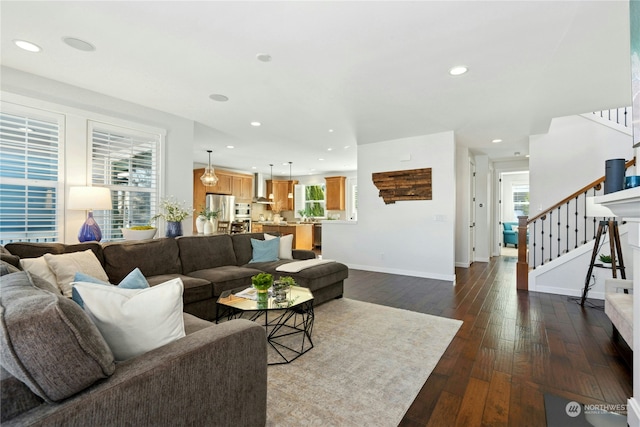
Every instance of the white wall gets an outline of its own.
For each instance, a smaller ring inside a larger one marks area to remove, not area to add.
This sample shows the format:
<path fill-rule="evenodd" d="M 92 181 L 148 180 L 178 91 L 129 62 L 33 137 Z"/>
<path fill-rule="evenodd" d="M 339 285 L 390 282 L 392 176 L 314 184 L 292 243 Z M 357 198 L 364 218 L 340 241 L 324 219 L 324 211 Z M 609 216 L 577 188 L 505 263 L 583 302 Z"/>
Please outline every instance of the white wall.
<path fill-rule="evenodd" d="M 455 145 L 453 132 L 444 132 L 437 134 L 407 138 L 358 146 L 358 184 L 359 214 L 358 221 L 323 221 L 323 258 L 340 260 L 352 268 L 455 281 L 455 226 L 456 204 Z M 433 197 L 431 201 L 401 201 L 386 206 L 372 180 L 372 173 L 421 168 L 432 167 Z"/>
<path fill-rule="evenodd" d="M 514 186 L 529 184 L 529 176 L 528 172 L 521 172 L 519 173 L 505 173 L 501 174 L 502 194 L 500 195 L 501 217 L 500 216 L 502 222 L 518 222 L 518 218 L 514 212 L 514 206 L 512 194 Z"/>
<path fill-rule="evenodd" d="M 570 116 L 553 119 L 548 134 L 530 136 L 530 216 L 534 216 L 605 174 L 605 160 L 623 157 L 628 160 L 634 156 L 630 133 L 624 133 L 580 116 Z"/>
<path fill-rule="evenodd" d="M 90 91 L 2 66 L 1 70 L 2 78 L 0 87 L 4 101 L 10 102 L 64 114 L 66 118 L 65 153 L 66 187 L 73 185 L 84 185 L 87 181 L 87 120 L 97 120 L 117 125 L 129 125 L 135 128 L 149 128 L 166 130 L 164 153 L 164 172 L 161 177 L 161 186 L 163 195 L 172 195 L 180 201 L 185 201 L 190 205 L 193 198 L 193 154 L 194 122 L 179 117 Z M 84 213 L 76 211 L 66 211 L 64 223 L 64 241 L 68 243 L 77 242 L 77 232 L 84 220 Z M 189 218 L 183 227 L 185 235 L 192 234 Z"/>

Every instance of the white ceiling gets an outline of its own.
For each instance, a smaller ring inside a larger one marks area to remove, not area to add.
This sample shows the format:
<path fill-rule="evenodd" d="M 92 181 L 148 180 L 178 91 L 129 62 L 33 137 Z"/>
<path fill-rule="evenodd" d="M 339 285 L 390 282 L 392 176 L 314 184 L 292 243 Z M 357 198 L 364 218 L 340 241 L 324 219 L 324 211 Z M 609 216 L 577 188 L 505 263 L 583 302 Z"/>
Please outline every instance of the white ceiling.
<path fill-rule="evenodd" d="M 206 149 L 213 149 L 214 164 L 234 169 L 267 171 L 274 162 L 274 174 L 289 174 L 288 161 L 293 161 L 293 175 L 356 170 L 356 145 L 453 130 L 458 143 L 496 159 L 513 157 L 513 152 L 528 153 L 528 135 L 546 132 L 553 117 L 631 105 L 629 50 L 629 5 L 626 1 L 425 1 L 281 2 L 203 1 L 1 2 L 1 61 L 3 65 L 195 120 L 194 162 L 207 163 Z M 78 51 L 61 42 L 66 35 L 82 39 L 96 46 L 95 52 Z M 26 39 L 43 47 L 42 53 L 31 53 L 16 48 L 13 39 Z M 461 64 L 469 66 L 469 73 L 456 77 L 448 76 L 448 68 Z M 215 93 L 227 95 L 229 102 L 214 102 L 208 97 Z M 272 62 L 257 61 L 258 53 L 270 54 Z M 261 121 L 262 127 L 252 127 L 250 121 Z M 503 139 L 501 144 L 491 144 L 493 138 Z"/>

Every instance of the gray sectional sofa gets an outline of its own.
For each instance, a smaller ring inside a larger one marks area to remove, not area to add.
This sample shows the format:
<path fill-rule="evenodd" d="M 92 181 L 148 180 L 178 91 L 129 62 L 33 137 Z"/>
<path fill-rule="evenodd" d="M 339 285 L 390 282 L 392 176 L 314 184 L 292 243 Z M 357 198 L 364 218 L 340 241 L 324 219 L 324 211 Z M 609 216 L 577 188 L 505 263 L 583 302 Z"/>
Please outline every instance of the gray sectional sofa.
<path fill-rule="evenodd" d="M 261 272 L 293 276 L 298 284 L 312 289 L 317 304 L 343 296 L 343 280 L 348 276 L 347 266 L 337 262 L 316 265 L 295 273 L 278 273 L 277 266 L 294 261 L 316 258 L 312 251 L 292 250 L 293 260 L 252 263 L 251 238 L 263 240 L 263 233 L 250 234 L 195 236 L 100 244 L 96 242 L 73 244 L 15 242 L 0 248 L 0 318 L 1 385 L 2 397 L 0 412 L 2 425 L 59 425 L 70 426 L 101 425 L 189 425 L 248 426 L 264 425 L 266 421 L 266 342 L 264 328 L 251 321 L 239 319 L 216 325 L 210 322 L 216 318 L 216 300 L 222 292 L 251 284 L 251 276 Z M 159 348 L 116 364 L 108 346 L 84 311 L 48 282 L 17 268 L 21 258 L 36 258 L 44 255 L 80 252 L 92 249 L 112 284 L 118 283 L 135 268 L 139 268 L 151 286 L 179 277 L 184 284 L 183 305 L 186 336 Z"/>
<path fill-rule="evenodd" d="M 315 305 L 343 296 L 343 281 L 348 277 L 348 269 L 343 263 L 333 262 L 315 266 L 296 273 L 281 273 L 276 270 L 279 265 L 294 261 L 315 258 L 315 252 L 304 250 L 292 250 L 294 260 L 282 260 L 263 263 L 248 263 L 252 258 L 251 238 L 264 240 L 264 233 L 246 233 L 233 235 L 185 236 L 176 239 L 164 238 L 141 241 L 112 242 L 103 244 L 93 242 L 67 245 L 58 243 L 9 243 L 4 247 L 5 253 L 2 258 L 9 261 L 8 257 L 32 258 L 41 256 L 47 253 L 60 254 L 91 249 L 99 259 L 111 283 L 118 283 L 137 266 L 152 286 L 177 277 L 182 279 L 184 286 L 184 311 L 206 320 L 216 320 L 216 301 L 223 291 L 251 285 L 251 276 L 261 272 L 271 273 L 276 278 L 286 275 L 293 277 L 299 286 L 307 287 L 313 292 Z"/>

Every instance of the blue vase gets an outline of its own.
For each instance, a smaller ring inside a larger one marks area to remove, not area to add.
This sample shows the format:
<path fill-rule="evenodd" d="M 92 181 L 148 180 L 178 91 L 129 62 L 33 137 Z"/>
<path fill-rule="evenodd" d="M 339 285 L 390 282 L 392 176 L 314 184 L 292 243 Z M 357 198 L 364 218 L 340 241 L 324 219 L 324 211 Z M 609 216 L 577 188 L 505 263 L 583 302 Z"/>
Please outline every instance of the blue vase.
<path fill-rule="evenodd" d="M 97 223 L 93 217 L 93 212 L 89 210 L 87 218 L 84 224 L 80 228 L 78 236 L 78 240 L 81 242 L 95 241 L 100 242 L 102 238 L 102 234 L 100 229 Z"/>
<path fill-rule="evenodd" d="M 181 222 L 173 221 L 169 221 L 167 222 L 166 237 L 174 238 L 183 235 L 182 228 L 182 224 Z"/>

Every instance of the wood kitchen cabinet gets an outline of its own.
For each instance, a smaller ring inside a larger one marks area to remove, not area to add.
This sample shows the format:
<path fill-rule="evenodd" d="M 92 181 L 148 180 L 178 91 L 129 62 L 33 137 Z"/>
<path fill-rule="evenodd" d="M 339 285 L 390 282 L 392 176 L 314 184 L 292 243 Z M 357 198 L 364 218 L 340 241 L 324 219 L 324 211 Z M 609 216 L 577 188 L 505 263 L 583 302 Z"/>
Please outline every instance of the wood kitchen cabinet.
<path fill-rule="evenodd" d="M 293 234 L 293 248 L 296 249 L 311 250 L 313 247 L 313 224 L 302 224 L 274 225 L 263 224 L 263 233 L 286 235 Z"/>
<path fill-rule="evenodd" d="M 346 177 L 344 176 L 325 177 L 326 185 L 326 210 L 345 210 Z"/>
<path fill-rule="evenodd" d="M 253 195 L 253 177 L 249 175 L 234 175 L 232 179 L 232 193 L 235 197 L 237 202 L 251 202 Z"/>
<path fill-rule="evenodd" d="M 266 180 L 266 188 L 267 194 L 274 194 L 273 204 L 267 205 L 267 209 L 270 210 L 278 209 L 281 211 L 285 210 L 292 211 L 294 208 L 294 198 L 289 199 L 288 194 L 293 192 L 294 186 L 299 182 L 296 180 Z"/>

